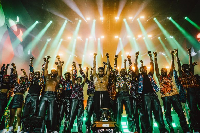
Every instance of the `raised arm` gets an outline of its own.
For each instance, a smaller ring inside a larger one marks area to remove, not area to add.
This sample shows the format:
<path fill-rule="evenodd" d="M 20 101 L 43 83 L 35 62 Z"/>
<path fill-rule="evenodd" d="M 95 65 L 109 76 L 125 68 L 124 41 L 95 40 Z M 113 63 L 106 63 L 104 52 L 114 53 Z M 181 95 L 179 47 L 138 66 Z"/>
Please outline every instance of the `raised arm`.
<path fill-rule="evenodd" d="M 107 59 L 107 76 L 111 75 L 110 74 L 110 68 L 109 55 L 110 54 L 106 53 Z"/>
<path fill-rule="evenodd" d="M 174 51 L 176 56 L 178 67 L 178 72 L 180 77 L 182 77 L 181 64 L 180 60 L 178 56 L 178 49 L 175 49 Z"/>
<path fill-rule="evenodd" d="M 93 68 L 93 75 L 97 74 L 96 73 L 96 59 L 97 53 L 94 53 Z"/>
<path fill-rule="evenodd" d="M 83 87 L 85 85 L 87 77 L 83 71 L 82 67 L 80 66 L 83 64 L 79 64 L 79 69 L 81 70 L 79 70 L 81 75 L 83 78 L 84 79 L 82 85 Z"/>
<path fill-rule="evenodd" d="M 174 58 L 174 51 L 171 51 L 171 54 L 172 58 L 170 72 L 169 73 L 172 78 L 173 75 L 173 70 L 175 69 Z"/>
<path fill-rule="evenodd" d="M 134 64 L 136 76 L 138 76 L 139 75 L 138 62 L 139 50 L 137 53 L 136 51 L 135 57 L 136 55 L 135 59 L 135 63 Z"/>
<path fill-rule="evenodd" d="M 160 75 L 159 70 L 157 59 L 157 52 L 153 52 L 154 56 L 155 70 L 157 78 L 159 79 Z"/>
<path fill-rule="evenodd" d="M 47 77 L 48 75 L 48 65 L 49 61 L 47 61 L 45 62 L 44 71 L 44 77 Z"/>
<path fill-rule="evenodd" d="M 29 81 L 32 81 L 34 76 L 34 72 L 33 63 L 33 59 L 35 58 L 31 57 L 30 59 L 29 72 Z"/>
<path fill-rule="evenodd" d="M 76 63 L 74 61 L 72 64 L 72 82 L 73 86 L 75 83 L 76 77 L 77 79 L 77 74 Z"/>
<path fill-rule="evenodd" d="M 154 72 L 154 67 L 152 55 L 151 51 L 148 51 L 148 54 L 150 58 L 150 72 L 153 76 Z"/>
<path fill-rule="evenodd" d="M 64 63 L 65 62 L 60 60 L 60 56 L 56 56 L 56 57 L 58 60 L 59 61 L 54 63 L 57 65 L 58 76 L 57 77 L 58 82 L 60 82 L 62 75 L 62 67 Z"/>

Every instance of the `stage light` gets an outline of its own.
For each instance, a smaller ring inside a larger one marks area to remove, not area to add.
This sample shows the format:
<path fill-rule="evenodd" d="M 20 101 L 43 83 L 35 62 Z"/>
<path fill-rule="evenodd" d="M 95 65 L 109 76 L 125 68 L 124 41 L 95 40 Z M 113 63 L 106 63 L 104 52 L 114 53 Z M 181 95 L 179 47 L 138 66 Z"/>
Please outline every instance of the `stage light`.
<path fill-rule="evenodd" d="M 126 21 L 126 19 L 123 19 L 123 21 Z"/>
<path fill-rule="evenodd" d="M 100 40 L 100 38 L 97 39 Z"/>
<path fill-rule="evenodd" d="M 85 39 L 88 40 L 88 38 Z"/>
<path fill-rule="evenodd" d="M 123 56 L 122 54 L 121 56 Z"/>
<path fill-rule="evenodd" d="M 166 69 L 169 69 L 169 66 L 166 66 Z"/>
<path fill-rule="evenodd" d="M 79 39 L 81 39 L 81 37 L 76 37 Z"/>
<path fill-rule="evenodd" d="M 105 19 L 103 17 L 99 17 L 101 18 L 99 19 L 103 21 Z"/>
<path fill-rule="evenodd" d="M 138 35 L 138 38 L 141 38 L 142 36 L 143 35 Z"/>
<path fill-rule="evenodd" d="M 69 69 L 72 70 L 72 68 Z"/>
<path fill-rule="evenodd" d="M 86 17 L 86 20 L 90 20 L 89 16 L 87 19 Z"/>
<path fill-rule="evenodd" d="M 173 125 L 171 126 L 176 127 L 176 124 L 174 123 L 171 124 Z"/>
<path fill-rule="evenodd" d="M 51 38 L 49 38 L 48 37 L 47 42 L 51 41 Z"/>
<path fill-rule="evenodd" d="M 133 17 L 129 17 L 130 20 L 134 18 Z"/>
<path fill-rule="evenodd" d="M 156 20 L 156 18 L 153 19 Z"/>
<path fill-rule="evenodd" d="M 52 23 L 52 21 L 49 22 Z"/>
<path fill-rule="evenodd" d="M 39 23 L 39 21 L 36 21 L 36 23 Z"/>
<path fill-rule="evenodd" d="M 154 127 L 158 127 L 157 123 L 154 123 Z"/>
<path fill-rule="evenodd" d="M 78 21 L 81 22 L 81 20 Z"/>
<path fill-rule="evenodd" d="M 126 52 L 126 55 L 129 55 L 129 52 Z"/>
<path fill-rule="evenodd" d="M 117 36 L 115 36 L 115 38 L 120 38 Z"/>
<path fill-rule="evenodd" d="M 71 39 L 71 37 L 68 37 L 68 39 Z"/>
<path fill-rule="evenodd" d="M 170 36 L 170 38 L 173 38 L 173 36 Z"/>
<path fill-rule="evenodd" d="M 185 17 L 186 20 L 188 17 Z"/>
<path fill-rule="evenodd" d="M 157 38 L 160 39 L 160 37 Z"/>
<path fill-rule="evenodd" d="M 142 38 L 145 39 L 145 37 Z"/>
<path fill-rule="evenodd" d="M 116 68 L 119 69 L 119 67 Z"/>
<path fill-rule="evenodd" d="M 127 129 L 123 129 L 123 132 L 127 133 L 131 132 Z"/>
<path fill-rule="evenodd" d="M 101 36 L 101 38 L 104 38 L 104 36 Z"/>
<path fill-rule="evenodd" d="M 142 19 L 146 17 L 142 16 L 140 16 L 141 19 L 142 17 Z"/>
<path fill-rule="evenodd" d="M 127 129 L 129 127 L 125 126 L 123 126 L 121 127 Z"/>
<path fill-rule="evenodd" d="M 90 55 L 93 55 L 93 53 L 90 53 Z"/>
<path fill-rule="evenodd" d="M 152 35 L 148 35 L 148 37 L 152 37 Z"/>
<path fill-rule="evenodd" d="M 118 39 L 121 40 L 121 38 Z"/>
<path fill-rule="evenodd" d="M 133 67 L 132 68 L 135 72 L 135 67 Z"/>
<path fill-rule="evenodd" d="M 89 38 L 91 39 L 93 37 L 90 36 Z"/>
<path fill-rule="evenodd" d="M 115 20 L 119 20 L 119 17 L 115 17 Z"/>
<path fill-rule="evenodd" d="M 132 39 L 135 40 L 135 38 Z"/>
<path fill-rule="evenodd" d="M 132 37 L 128 35 L 127 38 L 128 38 Z"/>
<path fill-rule="evenodd" d="M 146 68 L 150 69 L 152 67 L 149 66 Z"/>
<path fill-rule="evenodd" d="M 167 17 L 168 20 L 171 20 L 171 17 Z"/>

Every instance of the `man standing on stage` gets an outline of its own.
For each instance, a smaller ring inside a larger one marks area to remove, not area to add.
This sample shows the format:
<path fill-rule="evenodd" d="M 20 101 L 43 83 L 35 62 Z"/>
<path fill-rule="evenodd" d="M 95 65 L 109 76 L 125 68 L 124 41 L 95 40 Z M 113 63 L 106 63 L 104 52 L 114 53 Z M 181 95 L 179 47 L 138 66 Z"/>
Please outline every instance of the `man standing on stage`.
<path fill-rule="evenodd" d="M 159 89 L 155 82 L 153 78 L 154 68 L 152 56 L 151 51 L 148 51 L 148 53 L 150 57 L 150 71 L 148 75 L 147 72 L 147 68 L 146 66 L 142 66 L 140 69 L 141 73 L 139 76 L 138 91 L 138 93 L 142 95 L 142 102 L 143 102 L 142 106 L 144 114 L 143 118 L 141 118 L 144 123 L 144 125 L 143 127 L 145 131 L 145 133 L 147 132 L 151 132 L 153 131 L 152 112 L 153 111 L 155 118 L 155 119 L 158 123 L 160 132 L 163 133 L 167 132 L 164 122 L 161 108 L 160 103 L 158 97 L 156 93 L 157 91 L 158 93 Z"/>
<path fill-rule="evenodd" d="M 189 50 L 188 48 L 189 60 L 189 65 L 187 64 L 183 64 L 181 70 L 181 64 L 178 55 L 178 50 L 175 50 L 175 54 L 177 58 L 179 77 L 179 79 L 176 71 L 174 71 L 174 74 L 177 86 L 179 87 L 179 89 L 181 100 L 186 101 L 186 97 L 187 98 L 187 102 L 189 106 L 190 111 L 189 116 L 190 114 L 191 127 L 192 131 L 193 129 L 195 133 L 200 131 L 200 116 L 199 118 L 200 111 L 199 106 L 200 108 L 200 84 L 197 77 L 195 76 L 194 75 L 194 67 L 196 64 L 196 62 L 193 63 L 192 60 L 191 51 L 191 47 Z"/>
<path fill-rule="evenodd" d="M 97 55 L 95 52 L 94 56 L 93 77 L 95 89 L 94 98 L 94 103 L 96 119 L 98 121 L 100 121 L 101 114 L 99 113 L 101 112 L 103 108 L 108 110 L 110 105 L 109 102 L 110 99 L 107 87 L 108 87 L 108 81 L 110 72 L 109 67 L 110 69 L 109 63 L 110 65 L 109 60 L 109 55 L 108 53 L 106 54 L 107 58 L 107 65 L 108 63 L 107 70 L 107 74 L 104 74 L 104 69 L 103 67 L 99 67 L 98 70 L 98 75 L 96 72 L 96 55 Z"/>
<path fill-rule="evenodd" d="M 41 98 L 39 109 L 39 117 L 43 117 L 41 118 L 45 119 L 45 116 L 47 108 L 48 108 L 48 120 L 46 122 L 47 130 L 48 132 L 52 132 L 56 130 L 56 115 L 57 111 L 56 94 L 56 90 L 58 87 L 58 83 L 59 85 L 62 74 L 62 68 L 63 62 L 61 62 L 59 57 L 57 55 L 58 61 L 57 66 L 57 70 L 51 70 L 51 72 L 52 73 L 48 74 L 48 61 L 46 62 L 44 70 L 44 75 L 46 80 L 45 84 L 46 82 L 45 88 L 43 94 Z"/>
<path fill-rule="evenodd" d="M 88 67 L 85 69 L 87 69 L 86 74 L 86 82 L 88 85 L 87 93 L 88 97 L 86 109 L 87 114 L 86 119 L 86 123 L 85 121 L 86 127 L 88 132 L 90 132 L 91 128 L 91 117 L 94 111 L 94 95 L 95 89 L 93 79 L 92 70 L 91 68 L 90 75 L 90 79 L 88 79 Z"/>
<path fill-rule="evenodd" d="M 178 115 L 180 120 L 180 123 L 183 130 L 183 132 L 189 132 L 189 128 L 186 121 L 184 113 L 182 107 L 181 103 L 179 100 L 179 93 L 177 88 L 176 87 L 175 82 L 173 78 L 173 71 L 175 66 L 174 65 L 174 51 L 171 52 L 172 57 L 172 61 L 171 68 L 169 74 L 167 74 L 167 70 L 166 68 L 162 68 L 161 70 L 161 74 L 159 74 L 159 70 L 157 60 L 157 54 L 158 53 L 154 52 L 154 58 L 156 75 L 158 79 L 160 85 L 160 89 L 161 97 L 162 98 L 165 112 L 165 117 L 169 127 L 171 133 L 174 133 L 174 130 L 172 124 L 171 108 L 171 104 Z"/>
<path fill-rule="evenodd" d="M 27 96 L 26 95 L 25 104 L 23 110 L 23 131 L 25 132 L 29 131 L 33 131 L 33 129 L 31 128 L 33 128 L 31 124 L 30 124 L 32 119 L 30 119 L 31 117 L 36 116 L 36 111 L 38 111 L 39 98 L 42 87 L 41 84 L 42 86 L 40 79 L 40 71 L 38 71 L 34 72 L 33 63 L 33 59 L 35 58 L 31 58 L 30 61 L 30 66 L 29 64 L 30 68 L 29 81 L 30 84 Z"/>

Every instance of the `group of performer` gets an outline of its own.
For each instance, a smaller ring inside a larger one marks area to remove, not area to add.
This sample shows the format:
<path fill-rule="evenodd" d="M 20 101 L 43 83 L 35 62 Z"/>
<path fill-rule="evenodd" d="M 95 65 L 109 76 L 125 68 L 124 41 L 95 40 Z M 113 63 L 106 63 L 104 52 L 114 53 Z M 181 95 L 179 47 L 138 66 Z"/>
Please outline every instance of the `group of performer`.
<path fill-rule="evenodd" d="M 22 70 L 23 74 L 18 81 L 18 76 L 15 64 L 11 64 L 12 66 L 10 75 L 6 74 L 9 64 L 1 66 L 0 77 L 0 130 L 5 129 L 5 118 L 4 116 L 5 110 L 10 110 L 9 128 L 8 132 L 14 132 L 14 124 L 15 116 L 17 116 L 17 132 L 45 132 L 45 125 L 48 132 L 55 132 L 60 130 L 61 125 L 64 127 L 62 132 L 70 133 L 74 123 L 75 118 L 77 117 L 77 122 L 78 132 L 82 132 L 83 119 L 84 113 L 84 97 L 83 93 L 85 84 L 87 84 L 87 94 L 88 96 L 86 109 L 86 119 L 85 124 L 88 132 L 90 132 L 92 124 L 97 121 L 116 121 L 116 132 L 122 131 L 121 120 L 124 105 L 126 110 L 129 132 L 140 132 L 149 133 L 153 132 L 153 122 L 152 111 L 161 133 L 169 132 L 173 133 L 174 131 L 172 124 L 171 107 L 175 110 L 178 115 L 183 132 L 200 132 L 200 79 L 198 75 L 194 75 L 194 66 L 197 64 L 192 62 L 191 49 L 188 49 L 189 60 L 189 64 L 183 64 L 182 67 L 178 55 L 178 50 L 176 49 L 171 52 L 172 59 L 169 73 L 166 68 L 162 68 L 159 73 L 157 58 L 157 52 L 147 51 L 150 58 L 150 70 L 147 74 L 147 67 L 143 65 L 143 61 L 141 60 L 141 67 L 138 69 L 138 60 L 139 52 L 136 52 L 134 64 L 131 60 L 131 55 L 124 60 L 124 68 L 117 70 L 117 55 L 115 55 L 113 67 L 111 66 L 108 53 L 106 54 L 108 62 L 104 62 L 104 67 L 99 67 L 97 74 L 96 61 L 96 52 L 94 55 L 94 61 L 93 66 L 90 70 L 87 66 L 85 73 L 79 63 L 79 75 L 75 62 L 72 63 L 72 72 L 66 72 L 62 77 L 62 65 L 65 63 L 57 56 L 58 62 L 54 62 L 57 66 L 57 70 L 53 69 L 49 75 L 48 71 L 48 67 L 50 56 L 45 57 L 42 67 L 42 71 L 34 71 L 33 64 L 34 57 L 30 59 L 30 71 L 28 76 L 23 68 Z M 187 124 L 186 118 L 181 103 L 187 103 L 189 107 L 189 124 Z M 165 125 L 160 102 L 156 93 L 159 91 L 163 102 L 165 116 L 167 125 Z M 175 59 L 176 57 L 178 68 L 178 73 L 175 69 Z M 153 78 L 154 71 L 158 81 L 158 85 Z M 126 61 L 128 61 L 129 66 L 126 68 Z M 25 92 L 29 92 L 26 96 L 24 101 Z M 93 115 L 93 122 L 90 120 Z M 169 131 L 165 128 L 168 127 Z"/>

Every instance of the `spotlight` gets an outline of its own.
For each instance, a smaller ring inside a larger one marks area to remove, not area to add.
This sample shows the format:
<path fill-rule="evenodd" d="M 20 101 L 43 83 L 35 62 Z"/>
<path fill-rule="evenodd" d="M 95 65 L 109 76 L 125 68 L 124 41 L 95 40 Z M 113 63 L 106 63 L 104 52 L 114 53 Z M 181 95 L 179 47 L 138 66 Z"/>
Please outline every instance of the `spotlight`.
<path fill-rule="evenodd" d="M 166 66 L 166 69 L 169 69 L 169 66 Z"/>
<path fill-rule="evenodd" d="M 123 56 L 122 54 L 121 56 Z"/>
<path fill-rule="evenodd" d="M 78 21 L 81 22 L 81 20 Z"/>
<path fill-rule="evenodd" d="M 36 21 L 36 23 L 39 23 L 39 21 Z"/>
<path fill-rule="evenodd" d="M 51 41 L 51 38 L 49 38 L 48 37 L 47 42 Z"/>
<path fill-rule="evenodd" d="M 99 17 L 101 18 L 99 19 L 103 21 L 104 18 L 103 17 Z"/>
<path fill-rule="evenodd" d="M 101 38 L 104 38 L 104 36 L 101 36 Z"/>
<path fill-rule="evenodd" d="M 79 39 L 81 39 L 81 37 L 76 37 Z"/>
<path fill-rule="evenodd" d="M 88 38 L 85 39 L 88 40 Z"/>
<path fill-rule="evenodd" d="M 57 55 L 61 56 L 64 54 L 60 53 Z"/>
<path fill-rule="evenodd" d="M 120 38 L 117 36 L 115 36 L 115 38 Z"/>
<path fill-rule="evenodd" d="M 64 39 L 60 39 L 61 43 L 63 40 Z"/>
<path fill-rule="evenodd" d="M 130 38 L 132 36 L 128 35 L 127 38 Z"/>
<path fill-rule="evenodd" d="M 119 17 L 115 17 L 115 20 L 119 20 Z"/>
<path fill-rule="evenodd" d="M 156 20 L 156 18 L 153 19 Z"/>
<path fill-rule="evenodd" d="M 68 39 L 71 39 L 71 37 L 68 37 Z"/>
<path fill-rule="evenodd" d="M 91 39 L 92 37 L 93 36 L 88 37 Z"/>
<path fill-rule="evenodd" d="M 145 37 L 142 38 L 145 39 Z"/>
<path fill-rule="evenodd" d="M 135 72 L 135 67 L 133 67 L 132 68 Z"/>
<path fill-rule="evenodd" d="M 167 17 L 168 20 L 171 20 L 171 17 Z"/>
<path fill-rule="evenodd" d="M 90 55 L 93 55 L 93 53 L 90 53 Z"/>
<path fill-rule="evenodd" d="M 138 35 L 138 38 L 141 38 L 142 36 L 143 35 Z"/>
<path fill-rule="evenodd" d="M 126 55 L 129 55 L 129 52 L 126 52 Z"/>
<path fill-rule="evenodd" d="M 186 20 L 188 17 L 185 17 Z"/>
<path fill-rule="evenodd" d="M 135 38 L 132 39 L 135 40 Z"/>
<path fill-rule="evenodd" d="M 148 37 L 152 37 L 152 35 L 148 35 Z"/>
<path fill-rule="evenodd" d="M 126 19 L 123 19 L 123 21 L 126 21 Z"/>
<path fill-rule="evenodd" d="M 52 23 L 52 21 L 49 22 Z"/>
<path fill-rule="evenodd" d="M 119 69 L 119 67 L 116 68 Z"/>
<path fill-rule="evenodd" d="M 144 16 L 140 16 L 140 18 L 144 19 L 145 17 Z"/>
<path fill-rule="evenodd" d="M 97 39 L 100 40 L 100 38 Z"/>
<path fill-rule="evenodd" d="M 160 39 L 160 37 L 157 38 Z"/>
<path fill-rule="evenodd" d="M 130 20 L 134 18 L 133 17 L 129 17 Z"/>
<path fill-rule="evenodd" d="M 87 18 L 86 19 L 86 20 L 90 20 L 90 17 L 89 17 Z"/>
<path fill-rule="evenodd" d="M 170 36 L 170 38 L 173 38 L 173 36 Z"/>
<path fill-rule="evenodd" d="M 152 67 L 149 66 L 146 68 L 150 69 Z"/>

